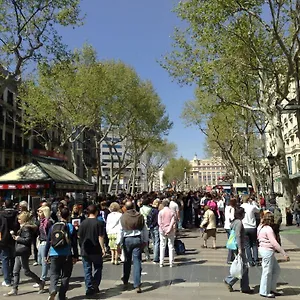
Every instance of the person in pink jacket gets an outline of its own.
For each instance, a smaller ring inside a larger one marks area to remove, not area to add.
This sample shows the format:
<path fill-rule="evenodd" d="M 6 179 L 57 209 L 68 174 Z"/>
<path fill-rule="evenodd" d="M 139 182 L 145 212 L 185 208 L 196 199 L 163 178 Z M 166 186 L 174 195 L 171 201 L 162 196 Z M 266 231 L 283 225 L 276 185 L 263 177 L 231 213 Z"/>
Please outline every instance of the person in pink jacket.
<path fill-rule="evenodd" d="M 276 239 L 275 234 L 272 228 L 274 224 L 274 215 L 270 212 L 266 212 L 263 216 L 262 221 L 257 230 L 257 234 L 259 243 L 259 252 L 262 258 L 262 272 L 260 286 L 260 296 L 267 298 L 273 298 L 282 294 L 276 292 L 276 288 L 278 279 L 280 272 L 280 268 L 275 256 L 275 251 L 279 252 L 284 256 L 286 261 L 289 261 L 289 257 L 284 250 L 279 244 Z"/>
<path fill-rule="evenodd" d="M 173 267 L 174 259 L 174 250 L 175 232 L 175 228 L 176 218 L 173 211 L 169 208 L 170 201 L 167 199 L 163 199 L 162 204 L 163 208 L 159 211 L 158 217 L 158 221 L 160 237 L 160 267 L 164 267 L 164 261 L 166 244 L 168 243 L 169 257 L 169 261 L 170 267 Z"/>

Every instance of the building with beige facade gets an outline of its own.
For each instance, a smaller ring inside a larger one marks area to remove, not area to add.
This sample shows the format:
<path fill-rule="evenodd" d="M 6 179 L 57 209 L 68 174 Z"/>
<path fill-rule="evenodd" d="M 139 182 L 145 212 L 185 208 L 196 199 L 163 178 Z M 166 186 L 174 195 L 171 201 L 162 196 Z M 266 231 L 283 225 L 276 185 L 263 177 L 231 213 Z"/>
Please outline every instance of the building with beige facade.
<path fill-rule="evenodd" d="M 222 180 L 222 176 L 226 175 L 226 167 L 224 163 L 220 157 L 215 157 L 203 159 L 198 159 L 196 154 L 192 161 L 190 161 L 191 167 L 191 172 L 189 178 L 189 187 L 192 189 L 197 189 L 201 187 L 205 187 L 208 186 L 212 187 L 218 184 Z"/>

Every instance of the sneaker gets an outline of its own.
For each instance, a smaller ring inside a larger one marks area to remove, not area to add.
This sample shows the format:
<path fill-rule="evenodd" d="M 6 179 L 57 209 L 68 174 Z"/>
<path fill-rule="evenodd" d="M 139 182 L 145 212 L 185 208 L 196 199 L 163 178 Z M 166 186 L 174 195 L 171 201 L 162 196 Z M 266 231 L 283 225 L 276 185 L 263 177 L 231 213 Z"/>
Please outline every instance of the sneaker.
<path fill-rule="evenodd" d="M 160 262 L 157 262 L 153 261 L 152 263 L 156 265 Z"/>
<path fill-rule="evenodd" d="M 162 264 L 160 264 L 160 268 L 164 267 L 164 265 Z"/>
<path fill-rule="evenodd" d="M 86 292 L 86 296 L 91 296 L 95 295 L 95 290 L 93 289 L 88 289 Z"/>
<path fill-rule="evenodd" d="M 7 284 L 4 280 L 2 283 L 3 288 L 4 287 L 10 287 L 11 285 L 12 284 Z"/>
<path fill-rule="evenodd" d="M 224 284 L 225 284 L 229 291 L 229 292 L 233 292 L 233 287 L 224 280 Z"/>
<path fill-rule="evenodd" d="M 173 268 L 174 265 L 172 264 L 171 263 L 169 267 L 172 268 Z"/>
<path fill-rule="evenodd" d="M 39 288 L 40 285 L 37 283 L 36 282 L 33 286 L 33 288 Z"/>
<path fill-rule="evenodd" d="M 142 293 L 142 291 L 140 287 L 138 287 L 134 290 L 136 290 L 136 293 Z"/>
<path fill-rule="evenodd" d="M 11 290 L 11 291 L 3 295 L 5 297 L 13 296 L 17 296 L 18 292 L 18 290 L 14 289 Z"/>
<path fill-rule="evenodd" d="M 48 300 L 55 300 L 56 294 L 56 292 L 53 292 L 49 295 Z"/>
<path fill-rule="evenodd" d="M 44 293 L 45 282 L 43 281 L 42 280 L 39 284 L 39 289 L 38 294 L 40 294 Z"/>
<path fill-rule="evenodd" d="M 34 262 L 33 265 L 34 266 L 38 266 L 38 262 Z"/>

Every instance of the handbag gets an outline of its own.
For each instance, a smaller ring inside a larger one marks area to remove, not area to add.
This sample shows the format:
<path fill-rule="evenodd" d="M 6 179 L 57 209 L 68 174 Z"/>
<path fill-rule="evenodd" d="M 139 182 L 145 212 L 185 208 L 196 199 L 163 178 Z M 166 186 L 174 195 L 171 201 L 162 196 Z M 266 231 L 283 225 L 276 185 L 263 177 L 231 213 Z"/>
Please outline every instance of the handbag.
<path fill-rule="evenodd" d="M 232 229 L 231 228 L 230 235 L 226 244 L 226 248 L 230 250 L 236 250 L 238 249 L 236 239 L 235 231 Z"/>

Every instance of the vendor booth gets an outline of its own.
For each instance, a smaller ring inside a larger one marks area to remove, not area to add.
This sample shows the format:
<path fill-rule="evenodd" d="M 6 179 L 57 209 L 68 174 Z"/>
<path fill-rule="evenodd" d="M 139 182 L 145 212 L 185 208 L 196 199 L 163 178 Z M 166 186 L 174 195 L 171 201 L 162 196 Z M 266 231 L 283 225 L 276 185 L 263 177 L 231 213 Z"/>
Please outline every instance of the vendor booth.
<path fill-rule="evenodd" d="M 29 200 L 33 198 L 40 198 L 44 197 L 46 198 L 54 196 L 63 196 L 69 192 L 86 192 L 94 190 L 94 185 L 77 176 L 61 166 L 49 163 L 36 161 L 36 162 L 29 163 L 0 177 L 0 196 L 5 199 L 13 199 L 17 201 L 25 200 Z"/>

